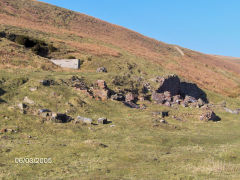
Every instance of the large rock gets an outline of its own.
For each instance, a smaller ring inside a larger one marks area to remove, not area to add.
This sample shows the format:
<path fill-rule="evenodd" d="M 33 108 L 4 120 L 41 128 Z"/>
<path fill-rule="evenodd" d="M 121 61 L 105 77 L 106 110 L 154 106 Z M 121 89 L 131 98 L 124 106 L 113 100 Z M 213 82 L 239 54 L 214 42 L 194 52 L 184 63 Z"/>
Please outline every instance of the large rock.
<path fill-rule="evenodd" d="M 93 120 L 91 118 L 81 117 L 83 116 L 78 116 L 75 121 L 75 123 L 89 124 L 92 124 Z"/>
<path fill-rule="evenodd" d="M 178 76 L 176 75 L 171 75 L 165 78 L 163 77 L 159 79 L 160 86 L 159 87 L 157 90 L 157 93 L 165 93 L 163 92 L 168 91 L 171 95 L 172 96 L 179 95 L 180 93 L 180 80 Z"/>
<path fill-rule="evenodd" d="M 105 81 L 103 80 L 98 80 L 96 84 L 97 84 L 97 87 L 92 90 L 94 98 L 101 100 L 105 100 L 109 98 L 110 98 L 111 94 L 111 92 L 108 88 Z"/>
<path fill-rule="evenodd" d="M 38 111 L 38 115 L 39 115 L 44 118 L 50 119 L 52 116 L 52 112 L 50 110 L 46 109 L 39 109 Z"/>
<path fill-rule="evenodd" d="M 98 124 L 108 124 L 108 122 L 107 118 L 103 117 L 104 118 L 99 118 L 98 120 Z"/>
<path fill-rule="evenodd" d="M 51 118 L 51 121 L 57 123 L 66 123 L 71 121 L 73 119 L 71 117 L 65 114 L 57 113 L 58 114 L 53 114 Z"/>
<path fill-rule="evenodd" d="M 212 110 L 208 110 L 206 111 L 200 116 L 200 120 L 205 121 L 219 121 L 220 119 Z"/>

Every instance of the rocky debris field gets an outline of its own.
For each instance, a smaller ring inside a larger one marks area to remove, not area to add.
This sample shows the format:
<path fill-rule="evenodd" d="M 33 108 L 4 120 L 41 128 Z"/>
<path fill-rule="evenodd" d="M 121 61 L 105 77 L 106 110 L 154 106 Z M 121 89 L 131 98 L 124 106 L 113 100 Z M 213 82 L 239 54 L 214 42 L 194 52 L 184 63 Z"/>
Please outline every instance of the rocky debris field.
<path fill-rule="evenodd" d="M 222 119 L 216 115 L 212 109 L 213 105 L 209 104 L 205 93 L 193 83 L 181 82 L 177 75 L 170 75 L 165 77 L 158 77 L 154 80 L 157 84 L 157 88 L 152 87 L 149 82 L 144 81 L 138 89 L 112 89 L 108 87 L 106 81 L 100 79 L 93 83 L 86 82 L 84 78 L 76 76 L 66 79 L 52 80 L 54 79 L 43 79 L 39 81 L 39 85 L 35 87 L 30 87 L 28 91 L 34 93 L 40 90 L 41 86 L 47 88 L 53 88 L 58 86 L 71 88 L 72 90 L 88 97 L 96 101 L 106 101 L 110 100 L 123 103 L 124 106 L 135 109 L 144 110 L 152 103 L 170 108 L 173 110 L 180 107 L 185 108 L 193 108 L 200 109 L 199 119 L 202 121 L 218 121 Z M 112 123 L 105 118 L 93 119 L 86 117 L 84 117 L 78 114 L 73 117 L 68 114 L 72 110 L 66 110 L 66 112 L 54 112 L 44 107 L 40 104 L 34 101 L 27 96 L 25 96 L 22 102 L 18 103 L 17 107 L 22 114 L 31 114 L 42 118 L 42 122 L 65 123 L 72 122 L 76 124 L 107 124 Z M 167 124 L 163 118 L 170 116 L 168 112 L 160 112 L 161 118 L 159 122 Z M 229 113 L 238 114 L 238 110 L 233 111 L 225 107 L 224 109 Z M 78 108 L 68 101 L 67 105 L 71 107 L 70 109 Z M 180 120 L 182 118 L 176 117 L 173 118 Z M 56 92 L 51 95 L 56 96 Z M 82 105 L 86 104 L 83 100 Z M 3 94 L 4 90 L 2 90 Z"/>

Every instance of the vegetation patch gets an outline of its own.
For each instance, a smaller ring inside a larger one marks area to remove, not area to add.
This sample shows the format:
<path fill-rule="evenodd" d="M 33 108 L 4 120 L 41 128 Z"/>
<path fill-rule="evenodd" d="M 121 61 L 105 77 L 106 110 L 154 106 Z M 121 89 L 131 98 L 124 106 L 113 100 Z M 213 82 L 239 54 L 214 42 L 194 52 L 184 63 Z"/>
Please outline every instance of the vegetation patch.
<path fill-rule="evenodd" d="M 43 57 L 47 57 L 49 53 L 57 51 L 57 48 L 52 45 L 53 44 L 48 44 L 45 42 L 41 40 L 32 38 L 32 37 L 27 36 L 23 35 L 20 35 L 12 33 L 0 32 L 0 37 L 5 38 L 6 38 L 11 41 L 24 46 L 26 48 L 30 48 L 35 54 L 40 56 Z"/>

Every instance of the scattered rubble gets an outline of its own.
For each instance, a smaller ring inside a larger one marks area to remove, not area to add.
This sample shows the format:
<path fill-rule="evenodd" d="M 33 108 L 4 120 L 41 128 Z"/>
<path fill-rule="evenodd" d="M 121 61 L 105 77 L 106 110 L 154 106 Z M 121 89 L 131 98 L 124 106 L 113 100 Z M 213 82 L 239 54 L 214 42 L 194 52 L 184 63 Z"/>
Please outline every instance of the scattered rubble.
<path fill-rule="evenodd" d="M 51 111 L 47 109 L 39 109 L 38 111 L 38 115 L 39 115 L 44 118 L 45 118 L 46 121 L 51 121 L 55 123 L 67 123 L 73 120 L 73 118 L 65 114 L 61 113 L 56 113 Z"/>
<path fill-rule="evenodd" d="M 201 107 L 207 102 L 205 95 L 205 93 L 194 84 L 184 82 L 180 82 L 180 79 L 175 75 L 171 75 L 165 78 L 163 77 L 157 77 L 157 82 L 161 84 L 157 90 L 152 92 L 152 94 L 151 99 L 158 104 L 166 105 L 166 106 L 170 107 L 175 104 L 180 105 L 184 107 L 190 107 L 188 106 L 200 108 Z"/>

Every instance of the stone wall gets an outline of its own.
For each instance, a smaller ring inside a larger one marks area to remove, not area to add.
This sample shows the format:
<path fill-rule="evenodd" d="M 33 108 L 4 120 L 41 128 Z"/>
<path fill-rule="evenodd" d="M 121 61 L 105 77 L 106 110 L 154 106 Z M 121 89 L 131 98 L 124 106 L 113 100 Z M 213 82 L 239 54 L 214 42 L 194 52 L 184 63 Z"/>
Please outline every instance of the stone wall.
<path fill-rule="evenodd" d="M 50 61 L 59 66 L 64 68 L 79 69 L 80 67 L 80 60 L 78 59 L 54 59 L 50 60 Z"/>

